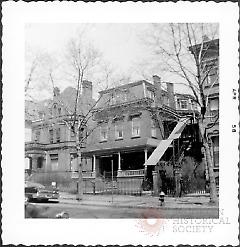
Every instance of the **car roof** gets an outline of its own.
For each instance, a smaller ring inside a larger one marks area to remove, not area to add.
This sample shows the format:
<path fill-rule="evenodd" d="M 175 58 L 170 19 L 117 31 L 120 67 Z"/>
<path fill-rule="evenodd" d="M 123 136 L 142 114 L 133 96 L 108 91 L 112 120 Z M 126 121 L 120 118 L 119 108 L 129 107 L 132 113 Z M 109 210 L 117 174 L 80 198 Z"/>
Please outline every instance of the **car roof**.
<path fill-rule="evenodd" d="M 39 183 L 37 183 L 29 181 L 25 181 L 25 187 L 31 187 L 44 188 L 45 186 Z"/>

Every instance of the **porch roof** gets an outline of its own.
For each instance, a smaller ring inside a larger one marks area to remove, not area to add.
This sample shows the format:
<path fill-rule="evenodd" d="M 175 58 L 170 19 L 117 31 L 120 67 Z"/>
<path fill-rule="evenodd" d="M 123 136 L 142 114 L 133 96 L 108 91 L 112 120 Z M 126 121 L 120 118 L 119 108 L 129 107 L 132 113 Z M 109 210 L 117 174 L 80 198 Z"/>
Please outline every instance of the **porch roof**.
<path fill-rule="evenodd" d="M 141 151 L 145 149 L 152 149 L 156 148 L 161 140 L 150 138 L 139 138 L 137 142 L 133 144 L 130 145 L 125 143 L 125 145 L 120 145 L 116 146 L 112 145 L 101 146 L 101 147 L 98 145 L 92 146 L 88 148 L 83 151 L 82 155 L 86 157 L 94 155 L 101 155 L 112 154 L 118 152 L 128 152 Z"/>

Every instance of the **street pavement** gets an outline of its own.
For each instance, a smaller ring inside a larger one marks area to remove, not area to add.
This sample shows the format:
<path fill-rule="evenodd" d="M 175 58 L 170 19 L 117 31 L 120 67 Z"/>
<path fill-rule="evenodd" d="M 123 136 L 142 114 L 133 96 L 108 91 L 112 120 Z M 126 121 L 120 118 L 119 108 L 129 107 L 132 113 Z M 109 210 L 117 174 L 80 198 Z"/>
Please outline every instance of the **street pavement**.
<path fill-rule="evenodd" d="M 32 218 L 58 218 L 57 215 L 66 214 L 68 215 L 70 219 L 128 219 L 138 218 L 145 219 L 154 219 L 152 218 L 161 219 L 174 219 L 178 218 L 193 219 L 198 219 L 219 218 L 218 209 L 214 208 L 198 208 L 200 209 L 192 208 L 181 208 L 181 210 L 174 208 L 145 208 L 137 207 L 139 208 L 113 207 L 108 207 L 87 205 L 71 204 L 62 204 L 61 202 L 56 204 L 50 202 L 48 203 L 35 203 L 28 206 L 37 208 L 41 215 Z"/>
<path fill-rule="evenodd" d="M 26 207 L 25 214 L 27 218 L 56 218 L 56 215 L 66 213 L 71 218 L 79 219 L 84 218 L 100 218 L 104 219 L 131 218 L 188 218 L 218 218 L 219 214 L 218 209 L 218 205 L 209 205 L 209 197 L 205 195 L 195 195 L 179 198 L 165 197 L 165 202 L 163 206 L 160 205 L 159 198 L 149 195 L 138 196 L 124 195 L 83 195 L 83 199 L 80 201 L 76 200 L 76 195 L 65 193 L 61 193 L 60 196 L 59 201 L 50 201 L 46 203 L 29 203 Z"/>

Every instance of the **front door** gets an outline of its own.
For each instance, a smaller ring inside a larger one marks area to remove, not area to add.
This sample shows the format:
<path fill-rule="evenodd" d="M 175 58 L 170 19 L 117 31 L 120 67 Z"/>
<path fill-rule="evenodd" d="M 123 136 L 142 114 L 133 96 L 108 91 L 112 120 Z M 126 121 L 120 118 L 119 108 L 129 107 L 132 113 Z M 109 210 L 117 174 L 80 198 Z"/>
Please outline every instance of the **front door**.
<path fill-rule="evenodd" d="M 113 155 L 113 157 L 109 156 L 110 157 L 100 157 L 99 161 L 100 169 L 100 174 L 105 178 L 109 178 L 109 180 L 112 176 L 112 159 L 113 161 L 113 175 L 115 179 L 117 175 L 118 163 L 117 155 Z"/>

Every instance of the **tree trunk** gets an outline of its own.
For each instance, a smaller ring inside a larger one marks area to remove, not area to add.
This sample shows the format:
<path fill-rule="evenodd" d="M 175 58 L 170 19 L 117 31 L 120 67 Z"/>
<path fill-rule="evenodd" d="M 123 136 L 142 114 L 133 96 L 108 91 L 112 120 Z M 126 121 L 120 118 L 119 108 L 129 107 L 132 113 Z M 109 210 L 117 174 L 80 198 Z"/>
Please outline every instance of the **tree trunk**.
<path fill-rule="evenodd" d="M 213 204 L 217 203 L 217 193 L 215 179 L 213 167 L 214 167 L 212 158 L 211 157 L 210 148 L 209 146 L 207 137 L 204 132 L 205 129 L 203 123 L 202 123 L 203 121 L 199 123 L 199 126 L 200 130 L 203 140 L 204 154 L 208 171 L 210 191 L 210 203 L 214 203 Z"/>
<path fill-rule="evenodd" d="M 203 138 L 203 143 L 205 155 L 206 160 L 207 164 L 209 179 L 210 185 L 209 183 L 210 189 L 210 203 L 216 204 L 215 203 L 217 202 L 217 192 L 216 188 L 215 177 L 213 167 L 213 162 L 210 154 L 210 150 L 208 142 L 207 142 L 206 138 Z"/>
<path fill-rule="evenodd" d="M 78 172 L 78 190 L 76 199 L 80 201 L 81 200 L 83 199 L 83 183 L 82 168 L 81 153 L 81 152 L 79 149 L 77 155 Z"/>

